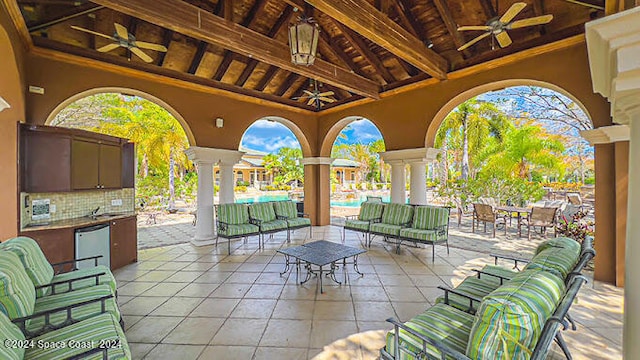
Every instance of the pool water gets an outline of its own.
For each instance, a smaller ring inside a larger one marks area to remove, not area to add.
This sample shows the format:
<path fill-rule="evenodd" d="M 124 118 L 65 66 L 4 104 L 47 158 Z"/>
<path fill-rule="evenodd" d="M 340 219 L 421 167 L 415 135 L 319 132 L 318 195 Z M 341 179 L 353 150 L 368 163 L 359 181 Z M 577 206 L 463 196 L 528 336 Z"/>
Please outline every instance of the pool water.
<path fill-rule="evenodd" d="M 266 195 L 255 197 L 251 197 L 236 199 L 235 202 L 238 203 L 250 204 L 252 203 L 259 202 L 280 201 L 289 200 L 289 199 L 288 195 L 284 194 L 282 195 Z"/>
<path fill-rule="evenodd" d="M 349 207 L 360 207 L 362 203 L 366 201 L 367 197 L 363 196 L 358 199 L 336 200 L 331 200 L 330 202 L 330 206 Z M 382 197 L 382 201 L 385 202 L 390 202 L 390 195 L 387 195 Z"/>

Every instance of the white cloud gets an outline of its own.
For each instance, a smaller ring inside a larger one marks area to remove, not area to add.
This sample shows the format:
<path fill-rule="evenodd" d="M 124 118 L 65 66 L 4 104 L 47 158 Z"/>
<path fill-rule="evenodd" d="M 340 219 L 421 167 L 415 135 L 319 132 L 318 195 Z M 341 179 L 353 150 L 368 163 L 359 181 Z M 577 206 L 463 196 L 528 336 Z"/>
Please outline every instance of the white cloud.
<path fill-rule="evenodd" d="M 263 120 L 258 120 L 251 125 L 250 128 L 257 128 L 261 129 L 272 128 L 282 128 L 289 129 L 283 125 L 275 121 Z"/>
<path fill-rule="evenodd" d="M 252 135 L 245 135 L 242 141 L 242 146 L 254 150 L 270 152 L 277 152 L 280 148 L 284 147 L 297 148 L 301 148 L 299 143 L 297 139 L 292 136 L 266 137 L 260 137 Z"/>

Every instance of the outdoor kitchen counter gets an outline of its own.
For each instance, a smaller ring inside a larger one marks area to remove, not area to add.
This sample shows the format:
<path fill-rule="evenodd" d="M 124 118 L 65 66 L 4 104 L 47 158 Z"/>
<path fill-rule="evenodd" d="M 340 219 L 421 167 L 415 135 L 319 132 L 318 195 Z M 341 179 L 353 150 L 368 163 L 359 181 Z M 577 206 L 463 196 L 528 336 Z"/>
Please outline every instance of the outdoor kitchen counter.
<path fill-rule="evenodd" d="M 119 213 L 105 214 L 94 217 L 87 216 L 76 218 L 54 221 L 29 224 L 21 229 L 20 232 L 22 233 L 45 230 L 50 230 L 68 228 L 79 228 L 93 225 L 115 220 L 136 216 L 136 212 L 131 212 Z"/>

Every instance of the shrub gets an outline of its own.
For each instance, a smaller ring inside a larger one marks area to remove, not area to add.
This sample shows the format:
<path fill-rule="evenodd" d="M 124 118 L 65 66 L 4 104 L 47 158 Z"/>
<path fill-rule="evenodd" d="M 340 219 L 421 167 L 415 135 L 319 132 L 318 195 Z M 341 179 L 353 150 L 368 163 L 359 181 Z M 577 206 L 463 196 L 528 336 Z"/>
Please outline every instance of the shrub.
<path fill-rule="evenodd" d="M 245 192 L 247 191 L 247 187 L 245 186 L 237 186 L 235 187 L 234 188 L 234 192 Z"/>
<path fill-rule="evenodd" d="M 367 190 L 373 190 L 373 184 L 371 183 L 367 183 L 366 188 L 367 186 Z"/>
<path fill-rule="evenodd" d="M 376 185 L 376 189 L 381 190 L 383 188 L 384 184 L 380 183 L 377 183 Z"/>

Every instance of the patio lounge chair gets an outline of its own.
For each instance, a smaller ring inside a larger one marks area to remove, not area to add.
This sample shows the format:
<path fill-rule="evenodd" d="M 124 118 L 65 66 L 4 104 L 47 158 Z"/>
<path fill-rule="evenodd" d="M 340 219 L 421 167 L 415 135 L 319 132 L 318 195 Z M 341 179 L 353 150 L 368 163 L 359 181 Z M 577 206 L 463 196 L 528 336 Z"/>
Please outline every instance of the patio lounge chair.
<path fill-rule="evenodd" d="M 496 238 L 495 237 L 497 225 L 502 224 L 505 230 L 505 236 L 507 231 L 506 226 L 506 221 L 507 215 L 496 212 L 491 205 L 485 204 L 476 203 L 474 206 L 474 219 L 472 227 L 472 232 L 475 232 L 475 227 L 476 223 L 479 225 L 482 221 L 484 224 L 484 231 L 486 232 L 487 223 L 491 223 L 493 226 L 493 233 L 492 237 Z"/>
<path fill-rule="evenodd" d="M 358 215 L 350 215 L 346 217 L 342 233 L 342 243 L 345 239 L 345 231 L 350 230 L 363 233 L 365 237 L 365 243 L 370 242 L 370 227 L 372 223 L 380 222 L 385 205 L 381 202 L 371 202 L 367 201 L 362 204 Z"/>
<path fill-rule="evenodd" d="M 275 213 L 277 219 L 286 221 L 288 230 L 287 233 L 287 241 L 290 241 L 290 233 L 299 228 L 309 227 L 309 237 L 312 238 L 312 230 L 311 221 L 308 217 L 308 214 L 298 213 L 296 204 L 291 201 L 277 201 L 273 202 L 273 206 Z"/>
<path fill-rule="evenodd" d="M 243 204 L 221 204 L 216 207 L 217 216 L 216 220 L 217 226 L 216 247 L 217 246 L 219 236 L 228 239 L 228 251 L 230 255 L 230 243 L 231 239 L 240 238 L 245 238 L 254 235 L 259 235 L 260 228 L 254 223 L 250 222 L 248 206 Z M 259 247 L 260 245 L 260 236 L 259 238 Z"/>
<path fill-rule="evenodd" d="M 385 205 L 380 222 L 371 223 L 370 228 L 370 235 L 380 235 L 384 237 L 386 240 L 392 238 L 399 242 L 399 237 L 401 229 L 410 227 L 413 216 L 413 207 L 410 205 L 394 203 Z M 372 240 L 370 236 L 369 241 L 369 247 Z"/>
<path fill-rule="evenodd" d="M 554 237 L 557 236 L 556 223 L 556 215 L 558 208 L 554 207 L 533 207 L 531 212 L 527 217 L 522 219 L 518 227 L 519 236 L 521 236 L 521 231 L 522 227 L 527 226 L 527 236 L 530 241 L 531 238 L 531 228 L 540 227 L 542 233 L 546 238 L 546 230 L 549 226 L 554 229 Z"/>
<path fill-rule="evenodd" d="M 402 241 L 407 241 L 417 243 L 432 244 L 432 262 L 435 261 L 435 244 L 445 242 L 447 249 L 447 254 L 449 254 L 448 237 L 448 229 L 450 210 L 448 207 L 438 207 L 425 205 L 427 206 L 415 206 L 414 211 L 413 219 L 411 227 L 400 229 L 397 253 Z"/>
<path fill-rule="evenodd" d="M 287 231 L 287 241 L 289 241 L 289 237 L 288 224 L 286 220 L 277 218 L 273 205 L 269 202 L 264 202 L 260 203 L 255 203 L 248 205 L 250 222 L 258 226 L 259 228 L 260 236 L 262 239 L 262 244 L 264 247 L 264 236 L 267 234 L 271 234 L 283 231 Z"/>
<path fill-rule="evenodd" d="M 27 237 L 15 237 L 0 244 L 0 249 L 4 251 L 9 251 L 15 253 L 20 259 L 29 277 L 36 289 L 36 296 L 38 297 L 90 287 L 100 284 L 107 285 L 111 288 L 113 294 L 116 295 L 117 288 L 116 280 L 108 267 L 101 265 L 97 265 L 99 256 L 82 259 L 77 259 L 57 264 L 50 264 L 36 241 Z M 95 266 L 90 268 L 74 269 L 78 261 L 94 260 Z M 73 265 L 74 271 L 63 273 L 55 273 L 54 266 L 59 268 L 69 264 Z M 52 283 L 59 284 L 55 286 L 39 287 Z"/>

